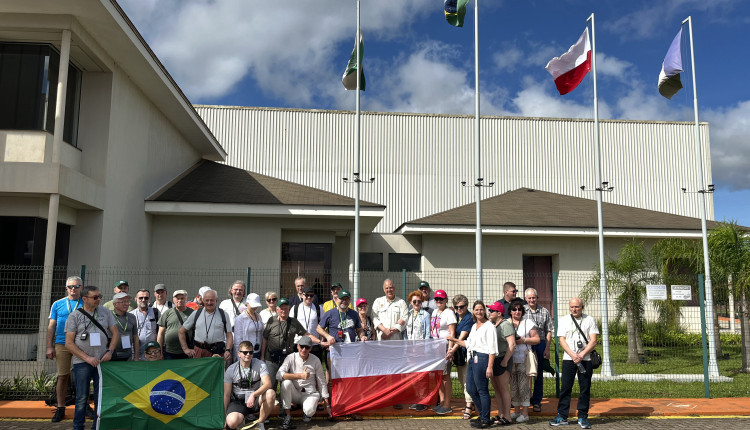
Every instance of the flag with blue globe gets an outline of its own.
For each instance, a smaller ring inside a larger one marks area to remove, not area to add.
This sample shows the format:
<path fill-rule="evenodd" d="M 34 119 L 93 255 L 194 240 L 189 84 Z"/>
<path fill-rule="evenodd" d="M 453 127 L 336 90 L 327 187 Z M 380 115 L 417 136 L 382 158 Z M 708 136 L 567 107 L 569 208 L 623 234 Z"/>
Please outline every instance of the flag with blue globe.
<path fill-rule="evenodd" d="M 223 427 L 224 421 L 223 396 L 223 384 L 224 362 L 218 357 L 197 359 L 144 362 L 104 362 L 100 367 L 100 429 L 168 429 L 172 428 L 189 429 L 214 429 Z"/>

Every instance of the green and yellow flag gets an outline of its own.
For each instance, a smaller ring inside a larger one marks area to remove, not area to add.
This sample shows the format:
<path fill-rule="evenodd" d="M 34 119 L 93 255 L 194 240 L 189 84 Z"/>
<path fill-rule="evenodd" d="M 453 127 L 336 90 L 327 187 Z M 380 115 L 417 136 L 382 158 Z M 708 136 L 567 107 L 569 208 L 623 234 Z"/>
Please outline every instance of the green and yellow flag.
<path fill-rule="evenodd" d="M 342 77 L 342 83 L 347 90 L 357 90 L 357 76 L 355 73 L 358 67 L 357 54 L 357 41 L 360 47 L 359 58 L 359 65 L 361 66 L 360 75 L 360 90 L 365 91 L 366 87 L 366 82 L 362 63 L 364 52 L 364 46 L 361 30 L 356 37 L 355 44 L 345 71 Z"/>
<path fill-rule="evenodd" d="M 466 13 L 466 7 L 469 1 L 470 0 L 444 0 L 444 11 L 447 22 L 452 25 L 458 27 L 462 27 Z"/>
<path fill-rule="evenodd" d="M 221 357 L 147 362 L 105 362 L 100 365 L 100 384 L 99 397 L 101 430 L 115 429 L 153 430 L 162 429 L 219 429 L 224 427 L 223 386 L 224 362 Z"/>

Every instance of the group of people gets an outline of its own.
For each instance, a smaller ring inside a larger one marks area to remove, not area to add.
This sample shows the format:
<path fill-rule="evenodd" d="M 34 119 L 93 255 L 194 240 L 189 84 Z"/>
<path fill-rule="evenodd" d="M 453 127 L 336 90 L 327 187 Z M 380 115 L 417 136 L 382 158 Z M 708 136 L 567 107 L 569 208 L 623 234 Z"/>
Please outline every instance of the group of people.
<path fill-rule="evenodd" d="M 446 290 L 433 291 L 426 280 L 404 300 L 396 297 L 393 282 L 387 278 L 383 284 L 384 295 L 370 303 L 363 297 L 352 303 L 351 294 L 338 283 L 331 283 L 331 298 L 323 304 L 303 276 L 295 279 L 296 294 L 286 299 L 273 292 L 265 293 L 266 308 L 261 310 L 261 299 L 255 292 L 247 295 L 244 281 L 234 281 L 228 292 L 229 298 L 218 304 L 218 292 L 203 286 L 194 300 L 188 303 L 186 290 L 175 290 L 170 302 L 165 284 L 155 285 L 153 302 L 149 289 L 139 289 L 133 301 L 127 280 L 115 283 L 113 300 L 100 306 L 102 294 L 96 286 L 82 286 L 81 278 L 73 276 L 66 281 L 67 296 L 53 303 L 47 339 L 47 358 L 57 359 L 58 375 L 57 394 L 58 406 L 52 421 L 60 421 L 64 415 L 64 400 L 72 362 L 76 393 L 74 429 L 83 429 L 86 417 L 96 419 L 96 413 L 88 406 L 89 384 L 94 381 L 94 399 L 98 398 L 98 363 L 111 360 L 167 360 L 219 356 L 225 359 L 224 398 L 227 429 L 235 429 L 248 422 L 262 430 L 276 401 L 276 388 L 279 381 L 281 429 L 294 429 L 290 411 L 292 404 L 301 406 L 305 423 L 319 410 L 325 410 L 330 420 L 330 360 L 326 350 L 336 343 L 409 339 L 445 339 L 447 343 L 445 370 L 439 388 L 439 400 L 435 405 L 413 404 L 408 407 L 419 412 L 431 408 L 436 414 L 449 414 L 452 388 L 451 371 L 454 367 L 464 388 L 466 404 L 463 418 L 469 420 L 475 408 L 479 415 L 470 424 L 478 428 L 528 421 L 529 407 L 540 412 L 543 384 L 541 365 L 548 358 L 553 326 L 549 310 L 537 305 L 537 292 L 530 288 L 525 290 L 526 301 L 516 298 L 517 288 L 512 282 L 505 283 L 503 298 L 487 306 L 478 300 L 468 309 L 469 299 L 460 293 L 449 300 Z M 579 380 L 578 424 L 590 429 L 587 419 L 591 374 L 588 354 L 596 344 L 597 325 L 591 316 L 582 315 L 583 304 L 575 297 L 570 304 L 571 315 L 561 318 L 557 333 L 565 353 L 562 371 L 563 388 L 557 416 L 550 425 L 566 425 L 571 393 L 576 374 Z M 489 383 L 493 384 L 500 414 L 490 417 Z M 525 363 L 530 353 L 536 356 L 539 368 L 530 373 Z M 532 390 L 528 374 L 537 374 Z M 580 329 L 570 328 L 574 317 Z M 361 420 L 356 413 L 346 418 Z"/>

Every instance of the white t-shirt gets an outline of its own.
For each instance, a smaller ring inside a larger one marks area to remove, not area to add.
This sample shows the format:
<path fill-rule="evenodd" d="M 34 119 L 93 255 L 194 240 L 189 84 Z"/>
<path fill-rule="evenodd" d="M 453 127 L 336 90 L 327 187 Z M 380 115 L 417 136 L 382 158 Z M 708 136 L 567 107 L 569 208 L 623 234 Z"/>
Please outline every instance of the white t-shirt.
<path fill-rule="evenodd" d="M 561 318 L 558 326 L 557 337 L 564 337 L 568 345 L 572 351 L 579 352 L 585 348 L 586 342 L 574 323 L 570 314 Z M 577 320 L 578 324 L 588 340 L 591 341 L 591 334 L 599 334 L 598 328 L 594 318 L 586 314 L 582 314 L 581 320 Z M 566 351 L 562 360 L 573 360 Z M 584 358 L 585 361 L 590 361 L 590 354 L 587 354 Z M 578 348 L 579 341 L 583 344 L 583 348 Z"/>
<path fill-rule="evenodd" d="M 455 314 L 452 310 L 446 307 L 446 308 L 443 312 L 438 309 L 433 310 L 432 313 L 430 323 L 430 332 L 432 338 L 446 339 L 450 335 L 449 328 L 450 324 L 456 325 L 457 321 Z"/>
<path fill-rule="evenodd" d="M 320 318 L 317 314 L 317 306 L 314 305 L 308 306 L 304 302 L 297 306 L 291 307 L 290 313 L 290 317 L 297 319 L 307 331 L 309 333 L 317 334 L 317 329 Z M 299 308 L 299 315 L 295 312 Z"/>
<path fill-rule="evenodd" d="M 246 306 L 244 302 L 237 305 L 237 311 L 234 306 L 237 303 L 235 303 L 232 298 L 224 300 L 219 304 L 219 308 L 225 311 L 229 319 L 230 328 L 234 326 L 234 319 L 246 309 Z"/>
<path fill-rule="evenodd" d="M 529 319 L 523 319 L 519 324 L 517 330 L 515 330 L 516 335 L 525 338 L 529 337 L 530 331 L 536 327 L 535 323 Z M 522 363 L 525 361 L 527 352 L 531 347 L 530 345 L 526 344 L 519 344 L 517 343 L 513 353 L 513 363 Z"/>

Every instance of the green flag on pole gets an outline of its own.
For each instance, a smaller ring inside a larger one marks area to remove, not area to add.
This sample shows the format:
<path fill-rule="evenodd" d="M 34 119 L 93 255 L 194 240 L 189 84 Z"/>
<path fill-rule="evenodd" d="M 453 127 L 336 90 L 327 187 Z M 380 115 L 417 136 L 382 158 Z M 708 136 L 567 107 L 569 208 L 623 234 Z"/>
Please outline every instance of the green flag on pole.
<path fill-rule="evenodd" d="M 469 1 L 470 0 L 444 0 L 444 11 L 447 22 L 451 25 L 458 27 L 463 27 L 464 20 L 466 13 L 466 7 Z"/>
<path fill-rule="evenodd" d="M 102 362 L 99 368 L 100 376 L 99 403 L 100 407 L 100 421 L 99 426 L 100 430 L 115 429 L 152 430 L 163 429 L 221 429 L 224 425 L 223 384 L 224 362 L 221 357 L 145 362 Z"/>
<path fill-rule="evenodd" d="M 356 90 L 357 84 L 357 76 L 355 73 L 358 65 L 356 57 L 356 40 L 355 45 L 342 78 L 342 83 L 347 90 Z M 358 35 L 359 46 L 360 46 L 359 63 L 361 66 L 364 52 L 363 38 L 361 30 Z M 365 75 L 364 75 L 363 66 L 360 75 L 360 88 L 363 92 L 366 88 Z"/>

